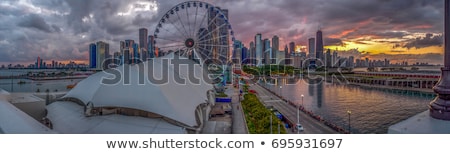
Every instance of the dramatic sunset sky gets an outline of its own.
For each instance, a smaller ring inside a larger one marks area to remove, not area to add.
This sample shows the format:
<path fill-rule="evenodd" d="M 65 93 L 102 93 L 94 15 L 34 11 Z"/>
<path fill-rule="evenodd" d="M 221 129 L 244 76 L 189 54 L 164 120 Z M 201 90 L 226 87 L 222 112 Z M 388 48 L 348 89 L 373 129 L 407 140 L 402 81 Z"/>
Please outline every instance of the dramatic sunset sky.
<path fill-rule="evenodd" d="M 306 45 L 308 38 L 315 37 L 315 33 L 320 26 L 324 35 L 324 42 L 327 48 L 340 50 L 343 55 L 352 55 L 377 59 L 389 58 L 393 61 L 406 60 L 413 62 L 420 62 L 441 63 L 443 49 L 442 45 L 443 19 L 443 0 L 300 0 L 207 0 L 212 4 L 229 10 L 229 18 L 235 32 L 236 39 L 242 40 L 247 47 L 249 42 L 253 40 L 256 33 L 261 33 L 264 38 L 272 38 L 274 34 L 280 37 L 280 48 L 284 48 L 285 44 L 293 41 L 301 45 Z M 0 64 L 19 63 L 26 64 L 33 63 L 38 56 L 46 60 L 66 61 L 71 60 L 88 62 L 88 44 L 100 40 L 110 43 L 110 53 L 118 51 L 120 40 L 131 39 L 138 40 L 138 29 L 144 27 L 149 29 L 149 34 L 153 34 L 155 26 L 165 12 L 180 2 L 180 0 L 163 0 L 155 1 L 133 0 L 1 0 L 0 4 Z"/>

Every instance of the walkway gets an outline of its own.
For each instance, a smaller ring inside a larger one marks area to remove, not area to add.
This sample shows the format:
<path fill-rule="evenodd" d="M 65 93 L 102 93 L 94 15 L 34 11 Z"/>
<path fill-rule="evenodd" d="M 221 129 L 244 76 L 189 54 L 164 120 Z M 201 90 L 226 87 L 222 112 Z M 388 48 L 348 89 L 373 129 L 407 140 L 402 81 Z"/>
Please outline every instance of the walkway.
<path fill-rule="evenodd" d="M 261 102 L 266 106 L 272 106 L 276 109 L 285 117 L 290 121 L 294 123 L 298 122 L 297 121 L 297 110 L 289 104 L 288 103 L 281 100 L 281 99 L 265 89 L 258 85 L 254 83 L 250 85 L 250 89 L 254 90 L 256 91 Z M 338 133 L 324 124 L 312 118 L 308 115 L 300 111 L 299 112 L 299 116 L 300 122 L 304 128 L 304 131 L 303 131 L 299 133 L 308 134 L 331 134 Z M 252 81 L 248 82 L 252 83 Z"/>
<path fill-rule="evenodd" d="M 245 116 L 242 110 L 242 108 L 239 97 L 239 89 L 234 87 L 230 85 L 226 91 L 225 91 L 228 96 L 232 96 L 232 133 L 235 134 L 248 134 L 248 130 L 245 119 Z"/>

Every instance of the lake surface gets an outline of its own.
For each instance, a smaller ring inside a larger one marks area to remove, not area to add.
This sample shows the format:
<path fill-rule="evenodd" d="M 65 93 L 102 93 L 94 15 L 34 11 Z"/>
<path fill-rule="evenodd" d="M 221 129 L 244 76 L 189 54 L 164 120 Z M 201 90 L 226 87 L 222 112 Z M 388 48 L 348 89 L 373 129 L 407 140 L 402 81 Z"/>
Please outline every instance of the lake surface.
<path fill-rule="evenodd" d="M 306 109 L 343 128 L 348 129 L 349 123 L 349 115 L 346 111 L 351 111 L 350 118 L 350 124 L 352 133 L 387 133 L 388 127 L 412 116 L 427 110 L 429 103 L 436 97 L 432 94 L 426 94 L 418 92 L 383 89 L 366 88 L 352 85 L 323 82 L 311 84 L 302 80 L 296 80 L 278 79 L 277 82 L 267 80 L 267 82 L 259 82 L 274 92 L 280 94 L 285 98 L 301 105 L 302 101 L 301 95 L 304 94 L 303 104 Z"/>

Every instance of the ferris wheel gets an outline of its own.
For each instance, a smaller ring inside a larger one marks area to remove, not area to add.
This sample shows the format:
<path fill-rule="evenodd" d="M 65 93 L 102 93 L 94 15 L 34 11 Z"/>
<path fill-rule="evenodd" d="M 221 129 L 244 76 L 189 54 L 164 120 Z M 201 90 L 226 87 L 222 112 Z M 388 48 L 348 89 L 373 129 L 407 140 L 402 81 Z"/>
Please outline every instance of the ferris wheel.
<path fill-rule="evenodd" d="M 231 25 L 227 17 L 228 15 L 228 10 L 223 10 L 208 3 L 197 1 L 188 1 L 178 4 L 163 14 L 154 31 L 154 40 L 155 48 L 160 52 L 170 53 L 173 52 L 179 55 L 195 59 L 199 59 L 202 63 L 211 60 L 225 64 L 229 61 L 232 55 L 232 45 L 235 39 Z"/>

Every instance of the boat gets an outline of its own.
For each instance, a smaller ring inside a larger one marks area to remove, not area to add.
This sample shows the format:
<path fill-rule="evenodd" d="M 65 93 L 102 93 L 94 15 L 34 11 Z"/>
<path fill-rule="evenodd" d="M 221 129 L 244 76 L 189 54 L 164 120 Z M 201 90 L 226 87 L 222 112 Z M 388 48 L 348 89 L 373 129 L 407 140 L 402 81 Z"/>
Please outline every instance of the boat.
<path fill-rule="evenodd" d="M 25 84 L 26 82 L 21 80 L 17 83 L 20 84 Z"/>
<path fill-rule="evenodd" d="M 76 82 L 75 84 L 71 84 L 66 86 L 67 89 L 71 89 L 75 87 L 76 86 Z"/>

